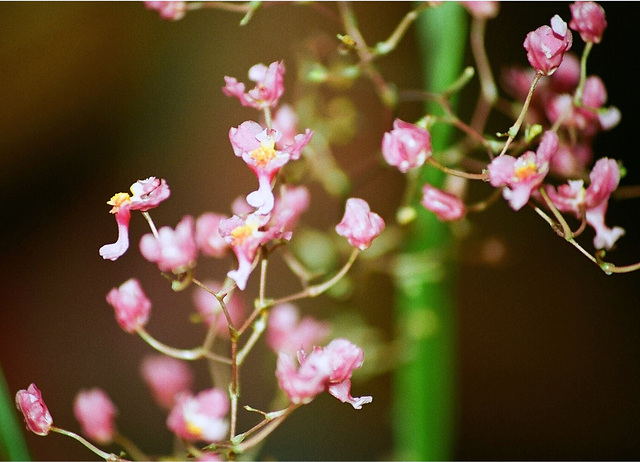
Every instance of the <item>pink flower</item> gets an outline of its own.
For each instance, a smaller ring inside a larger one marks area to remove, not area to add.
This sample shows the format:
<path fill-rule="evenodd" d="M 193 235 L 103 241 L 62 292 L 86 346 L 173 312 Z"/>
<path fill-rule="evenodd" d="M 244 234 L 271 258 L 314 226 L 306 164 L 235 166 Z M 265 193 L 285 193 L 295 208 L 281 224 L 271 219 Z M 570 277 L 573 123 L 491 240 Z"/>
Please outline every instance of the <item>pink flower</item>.
<path fill-rule="evenodd" d="M 114 213 L 118 227 L 118 238 L 115 243 L 102 246 L 99 251 L 100 255 L 105 259 L 116 260 L 127 251 L 129 244 L 128 231 L 129 233 L 130 210 L 138 210 L 145 212 L 156 207 L 170 196 L 170 190 L 165 180 L 152 177 L 143 180 L 139 180 L 131 186 L 132 197 L 127 193 L 117 193 L 106 203 L 112 206 L 110 213 Z"/>
<path fill-rule="evenodd" d="M 561 64 L 564 54 L 572 47 L 572 36 L 565 22 L 556 14 L 551 20 L 551 27 L 545 25 L 540 27 L 534 31 L 528 33 L 523 44 L 527 52 L 527 57 L 530 64 L 536 71 L 546 75 L 552 75 Z"/>
<path fill-rule="evenodd" d="M 320 393 L 325 390 L 341 401 L 350 403 L 356 409 L 360 409 L 363 405 L 371 402 L 373 397 L 367 396 L 355 398 L 350 395 L 351 383 L 351 377 L 354 369 L 359 368 L 363 362 L 364 355 L 362 350 L 345 339 L 335 339 L 324 348 L 317 347 L 307 356 L 301 351 L 297 354 L 300 365 L 297 370 L 291 355 L 283 351 L 278 354 L 276 374 L 280 387 L 287 395 L 290 401 L 295 404 L 305 404 L 310 402 Z"/>
<path fill-rule="evenodd" d="M 547 131 L 541 141 L 536 152 L 528 151 L 517 158 L 505 155 L 494 158 L 488 167 L 490 182 L 494 187 L 507 186 L 503 191 L 504 198 L 509 201 L 510 206 L 516 211 L 522 208 L 528 201 L 532 191 L 540 185 L 549 171 L 549 164 L 551 157 L 557 152 L 559 140 L 555 132 Z"/>
<path fill-rule="evenodd" d="M 222 88 L 225 95 L 236 97 L 240 101 L 243 106 L 259 109 L 263 109 L 269 107 L 275 107 L 284 92 L 284 81 L 285 65 L 281 62 L 273 62 L 268 67 L 263 64 L 257 64 L 251 67 L 249 71 L 249 79 L 257 84 L 254 88 L 245 93 L 245 85 L 232 77 L 225 76 L 225 87 Z"/>
<path fill-rule="evenodd" d="M 293 355 L 299 350 L 306 351 L 311 347 L 316 345 L 320 342 L 328 335 L 330 328 L 329 324 L 324 322 L 319 322 L 309 316 L 300 319 L 298 310 L 293 304 L 281 304 L 273 307 L 270 311 L 267 327 L 267 342 L 273 351 L 278 352 L 283 351 Z"/>
<path fill-rule="evenodd" d="M 235 215 L 230 218 L 220 220 L 220 234 L 230 245 L 235 254 L 238 261 L 238 269 L 228 272 L 227 276 L 234 280 L 240 290 L 244 290 L 250 274 L 252 270 L 253 261 L 260 246 L 271 240 L 274 236 L 273 231 L 264 231 L 260 229 L 265 225 L 270 216 L 251 214 L 243 218 Z"/>
<path fill-rule="evenodd" d="M 185 362 L 174 358 L 163 355 L 152 355 L 145 358 L 142 363 L 141 370 L 142 375 L 156 402 L 162 407 L 166 409 L 171 409 L 175 403 L 177 395 L 190 392 L 194 379 L 192 371 Z"/>
<path fill-rule="evenodd" d="M 194 303 L 198 312 L 207 326 L 210 327 L 215 324 L 217 333 L 228 336 L 229 332 L 227 320 L 218 301 L 214 296 L 198 286 L 193 295 Z M 245 304 L 240 294 L 235 291 L 226 295 L 223 300 L 234 327 L 239 327 L 244 318 L 246 310 Z M 204 285 L 215 292 L 219 292 L 222 288 L 222 284 L 215 281 L 203 281 Z"/>
<path fill-rule="evenodd" d="M 615 243 L 626 231 L 620 227 L 610 228 L 606 226 L 604 217 L 606 213 L 609 197 L 619 184 L 620 176 L 619 166 L 614 159 L 602 158 L 597 161 L 590 174 L 590 185 L 585 190 L 582 180 L 570 180 L 567 184 L 561 185 L 556 189 L 549 185 L 546 190 L 553 203 L 560 211 L 573 213 L 577 217 L 581 219 L 583 212 L 587 222 L 596 232 L 593 242 L 594 247 L 598 249 L 611 249 Z"/>
<path fill-rule="evenodd" d="M 229 132 L 229 136 L 235 155 L 242 158 L 257 176 L 260 188 L 247 196 L 247 202 L 253 207 L 257 208 L 257 214 L 268 214 L 273 207 L 274 199 L 271 183 L 273 179 L 282 167 L 290 160 L 298 160 L 302 150 L 310 140 L 313 134 L 308 128 L 305 133 L 296 135 L 293 143 L 280 149 L 276 148 L 281 136 L 280 132 L 274 129 L 263 129 L 258 123 L 251 121 L 245 121 L 238 128 L 232 127 Z"/>
<path fill-rule="evenodd" d="M 195 237 L 197 245 L 201 252 L 205 255 L 218 258 L 224 257 L 229 249 L 229 244 L 219 235 L 219 224 L 221 219 L 226 218 L 224 215 L 208 212 L 197 218 L 195 226 Z"/>
<path fill-rule="evenodd" d="M 371 212 L 368 203 L 362 199 L 356 198 L 349 198 L 346 203 L 345 212 L 341 222 L 335 228 L 337 233 L 342 236 L 346 237 L 351 245 L 362 250 L 368 249 L 373 240 L 382 232 L 385 227 L 384 221 L 378 214 Z"/>
<path fill-rule="evenodd" d="M 151 302 L 143 291 L 139 282 L 137 279 L 131 278 L 117 288 L 113 288 L 106 296 L 106 300 L 114 308 L 117 321 L 125 331 L 132 333 L 137 329 L 143 327 L 147 322 L 151 307 Z"/>
<path fill-rule="evenodd" d="M 475 17 L 483 19 L 489 19 L 494 18 L 498 15 L 499 9 L 499 1 L 462 1 L 461 4 L 467 9 L 469 13 Z"/>
<path fill-rule="evenodd" d="M 76 418 L 81 424 L 83 433 L 89 438 L 101 444 L 106 444 L 111 442 L 115 432 L 114 419 L 117 413 L 115 406 L 107 395 L 102 389 L 96 388 L 88 390 L 84 390 L 78 393 L 75 399 L 73 411 Z"/>
<path fill-rule="evenodd" d="M 445 192 L 426 183 L 422 188 L 423 196 L 421 203 L 426 209 L 431 211 L 436 214 L 439 219 L 443 221 L 452 221 L 460 219 L 465 215 L 466 211 L 464 204 L 459 198 L 451 194 Z"/>
<path fill-rule="evenodd" d="M 387 163 L 398 168 L 401 172 L 405 173 L 410 169 L 422 166 L 428 157 L 432 156 L 431 138 L 430 133 L 426 130 L 413 124 L 398 119 L 394 119 L 393 130 L 384 134 L 382 141 L 382 153 Z"/>
<path fill-rule="evenodd" d="M 169 227 L 163 227 L 158 230 L 158 239 L 152 234 L 147 234 L 142 237 L 140 243 L 140 251 L 144 258 L 151 262 L 157 263 L 160 271 L 171 271 L 176 274 L 182 273 L 193 267 L 197 258 L 198 248 L 195 239 L 194 219 L 190 216 L 185 216 L 178 224 L 174 230 Z"/>
<path fill-rule="evenodd" d="M 157 11 L 163 19 L 174 20 L 178 20 L 184 17 L 187 9 L 187 5 L 185 1 L 144 1 L 145 5 L 148 9 Z"/>
<path fill-rule="evenodd" d="M 194 441 L 216 442 L 224 439 L 228 431 L 229 425 L 224 417 L 230 409 L 229 399 L 226 393 L 220 389 L 213 388 L 202 391 L 194 396 L 187 394 L 180 394 L 167 419 L 167 428 L 183 440 Z"/>
<path fill-rule="evenodd" d="M 282 134 L 278 146 L 279 148 L 281 143 L 284 146 L 293 144 L 298 130 L 298 117 L 292 107 L 286 104 L 282 104 L 275 114 L 272 121 L 272 127 Z"/>
<path fill-rule="evenodd" d="M 46 436 L 49 432 L 53 423 L 52 417 L 42 397 L 40 390 L 32 382 L 26 390 L 23 389 L 18 391 L 15 398 L 16 405 L 23 415 L 27 429 L 36 434 L 42 436 Z"/>
<path fill-rule="evenodd" d="M 572 18 L 568 26 L 579 33 L 584 42 L 600 43 L 603 33 L 607 26 L 604 9 L 597 3 L 589 1 L 578 1 L 570 5 Z"/>

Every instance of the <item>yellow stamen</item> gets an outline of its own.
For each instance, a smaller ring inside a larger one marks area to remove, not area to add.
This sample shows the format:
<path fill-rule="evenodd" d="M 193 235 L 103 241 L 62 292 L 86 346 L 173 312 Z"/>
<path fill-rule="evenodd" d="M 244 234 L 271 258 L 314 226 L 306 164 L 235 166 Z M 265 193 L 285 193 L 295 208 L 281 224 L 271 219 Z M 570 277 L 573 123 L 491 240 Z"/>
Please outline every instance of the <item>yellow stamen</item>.
<path fill-rule="evenodd" d="M 128 193 L 122 193 L 122 192 L 114 195 L 106 204 L 113 206 L 110 213 L 117 213 L 121 207 L 131 202 L 131 199 Z"/>
<path fill-rule="evenodd" d="M 231 236 L 233 239 L 232 245 L 241 245 L 246 239 L 254 234 L 257 229 L 257 224 L 249 222 L 245 224 L 237 227 L 231 231 Z"/>
<path fill-rule="evenodd" d="M 514 169 L 514 176 L 520 181 L 524 180 L 538 173 L 538 169 L 537 165 L 533 162 L 528 162 L 523 165 L 519 166 Z"/>
<path fill-rule="evenodd" d="M 267 141 L 262 141 L 261 146 L 254 150 L 250 153 L 250 157 L 255 161 L 255 165 L 259 167 L 264 167 L 272 160 L 276 157 L 276 151 L 274 147 L 274 141 L 270 139 Z"/>

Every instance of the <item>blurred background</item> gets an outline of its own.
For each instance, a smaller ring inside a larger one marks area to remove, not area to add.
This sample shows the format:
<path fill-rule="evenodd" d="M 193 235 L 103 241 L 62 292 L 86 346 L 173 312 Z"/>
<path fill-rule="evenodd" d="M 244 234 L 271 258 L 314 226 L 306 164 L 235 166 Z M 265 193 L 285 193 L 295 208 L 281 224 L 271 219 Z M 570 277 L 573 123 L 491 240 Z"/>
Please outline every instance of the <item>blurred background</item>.
<path fill-rule="evenodd" d="M 160 340 L 187 349 L 200 343 L 204 330 L 187 319 L 193 309 L 190 292 L 176 294 L 136 250 L 139 237 L 149 229 L 140 215 L 132 216 L 130 251 L 114 263 L 98 256 L 99 247 L 116 239 L 116 225 L 105 202 L 116 192 L 126 191 L 133 182 L 151 175 L 168 179 L 172 198 L 151 213 L 158 226 L 174 226 L 184 214 L 198 215 L 206 211 L 228 213 L 232 199 L 255 189 L 255 177 L 231 151 L 227 129 L 257 115 L 221 93 L 225 74 L 245 81 L 250 65 L 283 59 L 287 67 L 285 102 L 296 95 L 296 56 L 312 36 L 332 39 L 341 31 L 332 19 L 309 5 L 274 4 L 258 11 L 248 25 L 239 27 L 240 14 L 210 10 L 192 12 L 178 22 L 164 21 L 140 2 L 0 3 L 0 279 L 3 288 L 0 306 L 0 361 L 12 394 L 34 382 L 39 386 L 58 427 L 80 430 L 70 410 L 77 390 L 101 385 L 119 408 L 118 429 L 152 454 L 170 452 L 172 443 L 163 412 L 154 406 L 138 373 L 140 360 L 152 350 L 139 339 L 121 330 L 104 298 L 109 289 L 138 276 L 154 304 L 148 329 Z M 458 293 L 458 425 L 455 459 L 640 459 L 640 437 L 634 423 L 640 415 L 640 314 L 640 273 L 607 276 L 556 235 L 527 207 L 516 214 L 501 202 L 486 213 L 470 217 L 472 232 L 462 243 Z M 354 384 L 354 395 L 374 395 L 374 403 L 356 412 L 325 394 L 298 411 L 273 434 L 263 449 L 263 458 L 310 460 L 374 460 L 391 458 L 390 377 L 381 375 Z M 605 2 L 608 24 L 602 44 L 593 49 L 587 70 L 604 78 L 611 103 L 622 110 L 622 124 L 597 138 L 595 156 L 622 159 L 629 172 L 622 185 L 640 184 L 637 150 L 637 36 L 627 4 Z M 487 50 L 495 71 L 505 64 L 527 65 L 522 43 L 527 32 L 547 23 L 556 12 L 569 21 L 569 2 L 508 2 L 487 28 Z M 351 174 L 363 172 L 379 154 L 380 138 L 391 125 L 368 81 L 360 80 L 348 93 L 358 108 L 358 136 L 336 152 L 337 162 Z M 640 261 L 640 230 L 636 200 L 611 201 L 607 222 L 628 230 L 608 259 L 621 265 Z M 358 2 L 355 7 L 365 37 L 370 45 L 385 39 L 412 5 L 404 2 Z M 401 194 L 402 178 L 389 170 L 355 183 L 354 192 L 390 221 Z M 383 74 L 401 89 L 420 86 L 414 36 L 409 32 L 396 51 L 378 62 Z M 257 353 L 243 370 L 243 401 L 265 409 L 273 389 L 273 355 Z M 378 274 L 370 279 L 362 315 L 390 339 L 392 285 Z M 74 441 L 56 434 L 43 438 L 30 434 L 26 437 L 35 460 L 86 460 L 92 455 Z M 304 224 L 329 230 L 342 216 L 341 204 L 316 188 Z M 221 279 L 234 260 L 204 262 L 197 270 Z M 505 250 L 502 258 L 491 265 L 482 254 L 494 244 Z M 300 307 L 324 318 L 322 300 Z M 418 108 L 406 107 L 400 114 L 408 120 L 420 117 Z M 201 387 L 206 386 L 206 370 L 194 365 Z M 583 44 L 574 33 L 574 49 L 580 53 Z M 268 376 L 266 385 L 250 370 Z M 323 3 L 324 8 L 336 12 L 334 3 Z M 505 131 L 508 121 L 492 129 Z M 581 242 L 590 247 L 590 233 Z"/>

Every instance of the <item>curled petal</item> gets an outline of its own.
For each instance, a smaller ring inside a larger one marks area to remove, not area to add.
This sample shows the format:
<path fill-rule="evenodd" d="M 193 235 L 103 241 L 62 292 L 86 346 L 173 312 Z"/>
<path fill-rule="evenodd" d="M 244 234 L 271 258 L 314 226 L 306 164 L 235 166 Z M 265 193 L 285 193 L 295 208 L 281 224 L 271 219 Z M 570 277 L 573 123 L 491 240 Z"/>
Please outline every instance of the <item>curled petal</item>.
<path fill-rule="evenodd" d="M 114 261 L 116 260 L 126 252 L 129 246 L 129 239 L 128 232 L 129 234 L 130 211 L 127 207 L 115 213 L 115 216 L 118 228 L 118 237 L 115 243 L 105 245 L 100 248 L 99 253 L 104 259 L 108 259 Z"/>

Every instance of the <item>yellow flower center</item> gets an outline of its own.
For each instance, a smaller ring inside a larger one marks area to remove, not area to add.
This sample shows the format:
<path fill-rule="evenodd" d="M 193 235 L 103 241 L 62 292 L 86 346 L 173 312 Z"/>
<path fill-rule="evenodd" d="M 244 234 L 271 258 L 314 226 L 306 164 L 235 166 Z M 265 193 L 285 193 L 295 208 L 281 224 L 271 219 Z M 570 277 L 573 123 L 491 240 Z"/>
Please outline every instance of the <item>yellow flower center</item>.
<path fill-rule="evenodd" d="M 256 166 L 264 168 L 268 163 L 276 157 L 276 151 L 274 147 L 274 141 L 270 139 L 266 141 L 261 142 L 261 145 L 250 153 L 250 157 L 254 160 Z"/>
<path fill-rule="evenodd" d="M 200 437 L 202 436 L 202 428 L 194 423 L 187 419 L 185 423 L 187 428 L 188 432 L 195 436 Z"/>
<path fill-rule="evenodd" d="M 257 231 L 258 227 L 254 220 L 247 220 L 246 224 L 236 227 L 231 232 L 231 236 L 233 239 L 232 245 L 241 245 L 247 238 L 251 236 Z"/>
<path fill-rule="evenodd" d="M 120 192 L 114 195 L 107 203 L 107 204 L 112 206 L 110 213 L 117 213 L 121 207 L 131 202 L 131 198 L 129 194 Z"/>
<path fill-rule="evenodd" d="M 519 166 L 514 169 L 514 176 L 520 181 L 524 180 L 538 173 L 538 169 L 537 165 L 533 162 L 527 162 L 523 165 Z"/>

